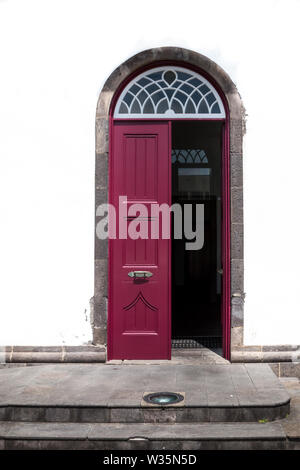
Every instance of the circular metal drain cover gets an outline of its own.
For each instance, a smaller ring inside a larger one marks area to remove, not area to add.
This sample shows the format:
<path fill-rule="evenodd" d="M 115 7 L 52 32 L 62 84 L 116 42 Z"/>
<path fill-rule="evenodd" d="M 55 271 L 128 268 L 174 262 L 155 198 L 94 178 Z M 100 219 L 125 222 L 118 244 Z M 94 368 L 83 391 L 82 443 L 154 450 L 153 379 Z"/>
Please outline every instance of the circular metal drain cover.
<path fill-rule="evenodd" d="M 169 405 L 176 404 L 184 400 L 184 396 L 179 393 L 171 392 L 158 392 L 156 393 L 150 393 L 144 396 L 143 399 L 148 403 L 164 406 L 165 405 Z"/>

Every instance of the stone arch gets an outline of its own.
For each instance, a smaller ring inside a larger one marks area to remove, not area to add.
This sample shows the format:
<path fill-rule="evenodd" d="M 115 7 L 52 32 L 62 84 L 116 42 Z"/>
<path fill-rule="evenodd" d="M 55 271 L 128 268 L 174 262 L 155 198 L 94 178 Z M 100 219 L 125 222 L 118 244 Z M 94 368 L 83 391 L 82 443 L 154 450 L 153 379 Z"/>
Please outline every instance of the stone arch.
<path fill-rule="evenodd" d="M 234 83 L 225 71 L 208 57 L 193 51 L 176 47 L 163 47 L 143 51 L 130 58 L 115 69 L 106 81 L 99 96 L 96 113 L 96 164 L 95 187 L 95 199 L 96 209 L 100 203 L 108 202 L 108 187 L 109 183 L 108 174 L 109 130 L 110 113 L 121 87 L 140 69 L 166 61 L 170 62 L 180 62 L 203 71 L 214 83 L 222 94 L 229 112 L 229 128 L 230 186 L 230 225 L 231 243 L 230 256 L 231 278 L 231 352 L 243 345 L 244 266 L 243 243 L 243 203 L 242 144 L 245 127 L 245 112 L 240 96 Z M 108 243 L 95 237 L 95 286 L 92 317 L 93 339 L 94 344 L 106 345 L 107 339 L 107 297 L 108 275 Z"/>

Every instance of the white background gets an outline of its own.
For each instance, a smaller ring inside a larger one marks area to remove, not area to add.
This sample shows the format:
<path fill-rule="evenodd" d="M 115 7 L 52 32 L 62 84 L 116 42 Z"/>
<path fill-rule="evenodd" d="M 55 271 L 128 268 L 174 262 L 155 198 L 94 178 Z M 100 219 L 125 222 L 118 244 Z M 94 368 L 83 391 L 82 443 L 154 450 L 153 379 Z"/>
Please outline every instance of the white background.
<path fill-rule="evenodd" d="M 160 46 L 181 46 L 202 53 L 222 66 L 237 85 L 247 111 L 247 132 L 244 143 L 245 225 L 245 344 L 300 344 L 299 277 L 300 261 L 299 194 L 300 182 L 299 121 L 300 95 L 299 34 L 300 0 L 226 0 L 152 1 L 40 0 L 0 0 L 0 182 L 1 248 L 0 311 L 1 319 L 0 344 L 36 345 L 81 344 L 91 340 L 89 301 L 93 294 L 94 180 L 94 129 L 97 98 L 106 79 L 118 65 L 134 54 L 144 49 Z"/>

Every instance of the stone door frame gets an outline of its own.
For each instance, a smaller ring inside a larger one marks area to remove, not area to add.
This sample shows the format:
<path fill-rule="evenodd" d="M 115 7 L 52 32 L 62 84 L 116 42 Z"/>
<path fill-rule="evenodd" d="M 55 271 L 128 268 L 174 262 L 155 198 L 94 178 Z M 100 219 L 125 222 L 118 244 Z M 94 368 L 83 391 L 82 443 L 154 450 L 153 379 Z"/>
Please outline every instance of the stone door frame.
<path fill-rule="evenodd" d="M 229 153 L 230 175 L 230 233 L 231 245 L 230 249 L 231 311 L 230 317 L 231 335 L 231 352 L 243 345 L 244 269 L 243 238 L 243 185 L 242 162 L 243 152 L 242 143 L 245 126 L 244 119 L 245 112 L 241 99 L 236 87 L 228 75 L 215 63 L 208 58 L 196 52 L 176 47 L 165 47 L 146 50 L 132 57 L 122 64 L 109 76 L 104 85 L 98 99 L 96 115 L 96 155 L 95 204 L 97 209 L 99 204 L 108 202 L 109 177 L 108 173 L 110 116 L 110 112 L 120 90 L 132 75 L 139 70 L 152 64 L 154 66 L 163 61 L 184 63 L 188 66 L 195 67 L 202 71 L 216 83 L 226 101 L 229 112 Z M 108 257 L 108 241 L 99 240 L 95 234 L 95 286 L 92 317 L 93 341 L 94 345 L 107 345 Z M 95 221 L 96 225 L 98 221 L 97 215 Z"/>

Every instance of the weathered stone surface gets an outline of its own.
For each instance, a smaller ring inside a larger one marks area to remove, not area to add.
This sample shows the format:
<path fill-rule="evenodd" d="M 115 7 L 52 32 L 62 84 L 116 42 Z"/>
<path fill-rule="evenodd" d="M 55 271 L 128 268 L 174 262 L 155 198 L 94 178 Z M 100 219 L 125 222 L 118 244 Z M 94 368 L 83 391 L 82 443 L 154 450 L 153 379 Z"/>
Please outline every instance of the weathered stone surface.
<path fill-rule="evenodd" d="M 98 260 L 103 260 L 103 261 L 107 260 L 108 256 L 108 239 L 101 239 L 96 236 L 95 241 L 95 262 L 97 265 Z M 106 279 L 108 274 L 107 271 L 104 273 L 103 271 L 103 276 L 105 273 L 106 277 Z M 96 277 L 95 282 L 98 282 L 98 280 Z M 96 268 L 97 270 L 97 266 L 96 264 Z"/>
<path fill-rule="evenodd" d="M 76 364 L 15 369 L 0 371 L 0 411 L 8 406 L 7 410 L 0 415 L 3 420 L 40 422 L 44 421 L 59 422 L 113 422 L 117 423 L 140 422 L 169 422 L 233 421 L 267 419 L 271 420 L 286 415 L 289 407 L 289 397 L 283 386 L 267 365 L 251 365 L 237 364 L 190 366 L 150 366 L 146 369 L 139 366 L 80 365 Z M 145 408 L 141 406 L 142 398 L 147 391 L 178 391 L 185 394 L 185 401 L 183 405 Z"/>
<path fill-rule="evenodd" d="M 262 439 L 240 440 L 207 440 L 203 441 L 191 440 L 186 440 L 182 441 L 176 440 L 168 440 L 152 441 L 141 439 L 131 439 L 127 441 L 101 440 L 80 440 L 43 440 L 39 441 L 33 440 L 9 440 L 5 441 L 5 449 L 8 450 L 111 450 L 127 451 L 138 450 L 196 450 L 257 450 L 282 450 L 287 448 L 295 450 L 300 448 L 296 441 L 291 441 L 287 442 L 281 439 L 280 440 L 267 438 L 266 440 Z"/>
<path fill-rule="evenodd" d="M 128 390 L 127 385 L 126 383 L 124 389 L 121 385 L 120 387 L 117 386 L 115 390 L 114 389 L 110 395 L 108 402 L 108 406 L 112 408 L 115 407 L 124 406 L 124 402 L 126 402 L 126 406 L 135 406 L 142 401 L 143 393 L 141 389 L 135 390 Z"/>
<path fill-rule="evenodd" d="M 30 353 L 39 352 L 62 353 L 63 347 L 64 346 L 31 346 L 27 345 L 29 346 L 14 346 L 12 347 L 12 351 L 13 353 L 22 352 L 28 352 Z"/>
<path fill-rule="evenodd" d="M 280 366 L 280 377 L 296 377 L 300 378 L 300 360 L 299 362 L 281 363 Z"/>
<path fill-rule="evenodd" d="M 230 155 L 231 165 L 231 186 L 232 188 L 237 187 L 242 188 L 243 186 L 243 162 L 242 155 L 233 153 Z"/>
<path fill-rule="evenodd" d="M 244 325 L 244 304 L 240 302 L 239 303 L 233 302 L 231 304 L 231 326 L 232 328 L 241 327 Z"/>
<path fill-rule="evenodd" d="M 2 365 L 2 368 L 7 368 L 11 367 L 24 366 L 32 364 L 54 363 L 71 362 L 101 362 L 105 361 L 105 348 L 96 347 L 92 345 L 80 345 L 78 346 L 16 346 L 12 347 L 11 352 L 7 360 L 12 361 Z"/>
<path fill-rule="evenodd" d="M 71 352 L 82 352 L 80 353 L 87 352 L 91 352 L 96 353 L 105 352 L 105 348 L 104 348 L 100 346 L 96 346 L 89 344 L 91 345 L 84 345 L 68 346 L 64 346 L 63 348 L 66 353 Z"/>
<path fill-rule="evenodd" d="M 240 347 L 243 343 L 243 327 L 235 327 L 231 328 L 231 344 L 232 354 L 235 347 Z M 232 356 L 231 359 L 232 360 L 233 360 Z"/>
<path fill-rule="evenodd" d="M 264 350 L 262 354 L 263 358 L 263 362 L 268 362 L 268 359 L 271 363 L 273 359 L 273 361 L 278 362 L 276 361 L 284 362 L 291 362 L 298 361 L 300 360 L 300 356 L 299 352 L 287 351 L 282 351 L 264 352 Z"/>
<path fill-rule="evenodd" d="M 68 422 L 72 421 L 71 417 L 71 413 L 72 409 L 70 408 L 65 408 L 59 407 L 61 408 L 55 407 L 51 407 L 49 408 L 45 408 L 45 412 L 44 421 L 47 422 L 57 422 L 55 421 L 62 422 Z"/>
<path fill-rule="evenodd" d="M 82 345 L 70 346 L 66 345 L 62 346 L 13 346 L 12 349 L 13 353 L 58 353 L 62 354 L 66 352 L 103 352 L 103 348 L 87 344 L 88 345 Z"/>
<path fill-rule="evenodd" d="M 295 359 L 297 356 L 298 353 L 299 355 L 299 363 L 300 361 L 300 345 L 271 345 L 273 346 L 267 345 L 269 346 L 262 346 L 262 351 L 267 352 L 282 352 L 280 351 L 287 352 L 295 352 Z"/>
<path fill-rule="evenodd" d="M 300 421 L 291 421 L 284 424 L 283 423 L 283 427 L 288 438 L 291 439 L 296 439 L 300 441 Z"/>
<path fill-rule="evenodd" d="M 160 424 L 159 420 L 146 423 L 136 422 L 112 423 L 104 422 L 84 424 L 83 423 L 9 422 L 0 422 L 0 448 L 11 449 L 73 449 L 135 450 L 142 449 L 157 449 L 180 450 L 211 449 L 216 450 L 227 449 L 297 449 L 299 442 L 300 390 L 299 380 L 295 379 L 283 379 L 285 384 L 293 387 L 294 395 L 291 412 L 285 419 L 271 423 L 267 422 L 268 418 L 274 419 L 275 415 L 271 414 L 272 408 L 253 407 L 247 408 L 231 408 L 232 417 L 231 422 L 211 422 L 229 417 L 222 408 L 208 409 L 214 413 L 209 422 L 193 422 L 192 415 L 188 416 L 188 422 L 173 422 Z M 248 384 L 260 388 L 262 384 L 263 376 L 267 377 L 268 386 L 271 387 L 274 376 L 267 366 L 246 366 L 237 364 L 232 367 L 227 367 L 242 393 L 246 393 Z M 281 418 L 288 414 L 287 403 L 276 417 Z M 90 408 L 85 418 L 89 420 L 95 416 Z M 257 421 L 263 418 L 265 422 L 237 422 L 239 418 L 250 421 Z M 97 415 L 99 421 L 108 417 Z M 215 372 L 220 371 L 220 367 L 215 367 Z M 183 408 L 176 411 L 187 411 Z M 171 413 L 175 410 L 164 410 Z M 109 366 L 102 366 L 109 370 Z M 212 369 L 209 374 L 214 374 Z M 159 412 L 163 410 L 154 410 Z"/>
<path fill-rule="evenodd" d="M 289 448 L 300 448 L 300 383 L 299 378 L 293 377 L 288 377 L 280 380 L 285 387 L 292 398 L 291 400 L 290 411 L 282 422 L 282 426 L 289 440 Z M 294 444 L 298 442 L 298 447 Z M 294 445 L 290 446 L 291 442 Z"/>
<path fill-rule="evenodd" d="M 232 223 L 237 223 L 241 224 L 243 221 L 243 189 L 240 187 L 232 187 L 231 190 L 231 219 Z"/>
<path fill-rule="evenodd" d="M 171 361 L 167 360 L 122 360 L 124 361 L 112 360 L 107 363 L 110 364 L 114 364 L 121 363 L 125 365 L 141 365 L 145 366 L 152 365 L 190 365 L 219 364 L 228 364 L 229 362 L 224 358 L 213 350 L 204 347 L 197 349 L 173 349 L 172 354 Z"/>
<path fill-rule="evenodd" d="M 243 241 L 243 224 L 239 223 L 232 223 L 231 230 L 231 255 L 232 259 L 243 259 L 244 252 Z"/>
<path fill-rule="evenodd" d="M 102 297 L 99 301 L 94 303 L 94 314 L 92 323 L 94 328 L 100 328 L 104 331 L 106 331 L 107 315 L 107 297 Z M 104 343 L 96 343 L 99 344 L 106 344 L 106 335 L 104 339 Z"/>
<path fill-rule="evenodd" d="M 105 345 L 107 342 L 107 331 L 106 327 L 98 327 L 94 326 L 93 329 L 93 343 L 96 345 Z"/>
<path fill-rule="evenodd" d="M 23 363 L 30 362 L 38 362 L 43 363 L 43 362 L 47 363 L 60 362 L 62 361 L 63 356 L 62 352 L 13 352 L 10 360 L 13 362 L 19 362 Z"/>
<path fill-rule="evenodd" d="M 133 407 L 129 407 L 123 408 L 118 407 L 114 408 L 111 408 L 110 413 L 110 422 L 115 423 L 124 423 L 128 422 L 133 423 L 143 422 L 144 420 L 144 413 L 142 409 L 143 408 Z"/>
<path fill-rule="evenodd" d="M 100 94 L 97 105 L 97 117 L 104 117 L 109 115 L 110 106 L 114 93 L 115 90 L 111 90 L 105 89 L 105 85 Z"/>
<path fill-rule="evenodd" d="M 101 154 L 96 154 L 96 163 L 97 171 L 95 177 L 96 190 L 108 189 L 108 152 Z"/>
<path fill-rule="evenodd" d="M 275 374 L 279 377 L 279 364 L 277 363 L 270 363 L 268 364 L 271 369 L 274 373 Z"/>
<path fill-rule="evenodd" d="M 243 152 L 243 124 L 242 120 L 238 119 L 233 119 L 233 117 L 230 121 L 230 152 L 236 154 L 240 154 L 240 156 Z"/>
<path fill-rule="evenodd" d="M 181 409 L 181 408 L 176 410 L 176 421 L 177 423 L 184 422 L 205 422 L 214 421 L 211 417 L 213 412 L 214 411 L 207 406 L 205 407 L 191 407 L 187 407 L 188 405 L 186 407 Z"/>
<path fill-rule="evenodd" d="M 232 293 L 240 293 L 242 294 L 244 290 L 243 276 L 244 270 L 244 263 L 243 259 L 232 259 L 231 262 L 231 289 Z"/>
<path fill-rule="evenodd" d="M 244 321 L 244 302 L 242 298 L 234 297 L 233 296 L 231 303 L 231 324 L 232 328 L 239 327 L 243 327 Z"/>
<path fill-rule="evenodd" d="M 294 366 L 298 363 L 293 361 L 295 360 L 295 353 L 292 351 L 278 351 L 266 352 L 262 351 L 262 346 L 258 347 L 257 345 L 252 351 L 249 347 L 244 347 L 241 345 L 237 345 L 232 352 L 231 358 L 232 362 L 246 362 L 257 363 L 255 362 L 272 363 L 270 362 L 280 363 L 280 372 L 281 370 L 281 365 L 283 370 L 286 368 L 286 376 L 291 376 L 294 375 L 288 371 L 295 369 L 295 374 L 298 368 Z"/>
<path fill-rule="evenodd" d="M 18 421 L 23 422 L 31 421 L 35 422 L 44 421 L 45 419 L 45 413 L 46 409 L 42 407 L 24 407 L 20 406 L 22 407 L 9 407 L 7 411 L 6 419 L 12 421 Z"/>
<path fill-rule="evenodd" d="M 262 346 L 258 345 L 242 345 L 240 346 L 235 348 L 235 351 L 250 352 L 262 352 Z"/>
<path fill-rule="evenodd" d="M 99 213 L 97 210 L 100 205 L 109 203 L 108 202 L 108 188 L 104 188 L 96 187 L 95 196 L 95 217 L 96 225 L 100 219 Z"/>
<path fill-rule="evenodd" d="M 107 259 L 95 259 L 95 294 L 94 298 L 95 304 L 96 304 L 102 301 L 103 297 L 107 298 Z M 95 326 L 99 326 L 99 323 L 95 322 Z"/>
<path fill-rule="evenodd" d="M 248 362 L 261 363 L 262 361 L 262 352 L 258 351 L 243 351 L 239 346 L 241 346 L 241 343 L 237 345 L 237 350 L 233 345 L 231 353 L 231 361 L 234 363 L 244 363 Z"/>
<path fill-rule="evenodd" d="M 268 366 L 264 365 L 258 366 L 255 364 L 245 364 L 244 366 L 252 382 L 257 390 L 264 390 L 269 389 L 275 392 L 275 391 L 279 390 L 284 391 L 284 388 L 279 380 L 275 379 L 274 373 Z"/>
<path fill-rule="evenodd" d="M 4 363 L 0 364 L 0 369 L 4 369 L 18 367 L 24 367 L 28 365 L 27 363 Z"/>
<path fill-rule="evenodd" d="M 65 361 L 63 362 L 82 363 L 100 363 L 105 362 L 106 358 L 106 354 L 103 350 L 102 352 L 66 352 L 63 359 Z"/>
<path fill-rule="evenodd" d="M 81 423 L 40 423 L 36 422 L 32 423 L 24 422 L 8 422 L 6 423 L 0 423 L 0 437 L 8 439 L 39 439 L 37 440 L 50 438 L 55 439 L 74 439 L 79 440 L 87 438 L 90 425 Z"/>
<path fill-rule="evenodd" d="M 285 432 L 279 423 L 203 423 L 199 424 L 185 423 L 175 424 L 168 426 L 164 424 L 152 423 L 145 424 L 141 423 L 120 424 L 110 423 L 98 423 L 90 425 L 82 423 L 4 423 L 0 423 L 0 437 L 11 440 L 14 439 L 19 440 L 27 439 L 39 441 L 48 440 L 72 440 L 76 441 L 85 440 L 118 441 L 116 440 L 133 441 L 139 439 L 153 441 L 186 441 L 190 440 L 205 441 L 223 441 L 232 440 L 236 441 L 251 440 L 285 440 Z"/>
<path fill-rule="evenodd" d="M 101 422 L 106 422 L 110 421 L 110 409 L 106 407 L 96 407 L 98 408 L 92 407 L 83 407 L 79 409 L 77 409 L 76 421 L 79 422 L 94 422 L 92 423 Z"/>
<path fill-rule="evenodd" d="M 242 450 L 284 450 L 286 447 L 286 442 L 283 440 L 278 441 L 276 440 L 258 440 L 252 439 L 245 441 L 230 440 L 218 441 L 183 441 L 181 449 L 183 450 L 220 451 L 224 450 L 227 451 L 233 450 L 237 451 Z"/>
<path fill-rule="evenodd" d="M 109 150 L 109 121 L 108 117 L 98 117 L 100 118 L 96 118 L 96 153 L 99 154 L 107 153 Z"/>
<path fill-rule="evenodd" d="M 52 440 L 46 439 L 41 440 L 37 440 L 25 439 L 27 440 L 19 439 L 5 440 L 5 450 L 63 450 L 93 450 L 94 446 L 92 442 L 85 440 L 79 440 L 75 439 L 71 440 L 60 440 L 56 439 Z M 99 446 L 99 450 L 103 448 Z"/>

